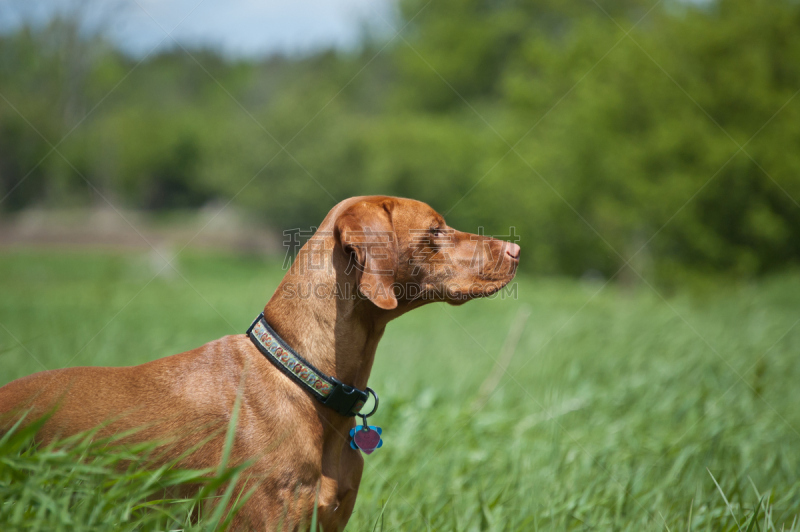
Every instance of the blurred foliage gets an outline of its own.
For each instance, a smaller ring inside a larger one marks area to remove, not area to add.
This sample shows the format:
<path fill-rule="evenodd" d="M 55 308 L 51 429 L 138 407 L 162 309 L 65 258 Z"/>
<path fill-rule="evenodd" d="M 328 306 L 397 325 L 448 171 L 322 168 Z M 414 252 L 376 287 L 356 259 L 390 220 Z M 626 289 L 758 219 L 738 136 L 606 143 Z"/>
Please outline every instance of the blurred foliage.
<path fill-rule="evenodd" d="M 82 206 L 107 200 L 132 208 L 155 210 L 198 207 L 212 201 L 233 201 L 278 228 L 315 226 L 334 203 L 351 195 L 379 193 L 413 197 L 430 203 L 460 229 L 504 235 L 513 225 L 525 250 L 524 268 L 543 273 L 626 275 L 625 264 L 661 279 L 679 278 L 689 271 L 749 277 L 799 264 L 800 248 L 800 98 L 792 99 L 800 85 L 800 4 L 793 0 L 723 0 L 696 2 L 640 0 L 554 1 L 402 0 L 396 27 L 403 31 L 388 42 L 367 39 L 359 52 L 322 52 L 306 58 L 227 59 L 210 50 L 172 50 L 140 59 L 127 57 L 99 37 L 81 38 L 76 21 L 55 20 L 45 27 L 26 27 L 0 38 L 0 180 L 0 210 L 8 212 L 31 206 Z"/>

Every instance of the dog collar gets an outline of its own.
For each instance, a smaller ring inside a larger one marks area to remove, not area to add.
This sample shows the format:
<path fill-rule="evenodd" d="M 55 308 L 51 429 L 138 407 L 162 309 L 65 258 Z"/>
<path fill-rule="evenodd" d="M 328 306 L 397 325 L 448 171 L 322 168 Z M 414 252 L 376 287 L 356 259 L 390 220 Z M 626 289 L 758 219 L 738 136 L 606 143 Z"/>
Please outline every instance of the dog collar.
<path fill-rule="evenodd" d="M 365 420 L 377 410 L 378 398 L 374 391 L 368 387 L 365 391 L 345 384 L 333 377 L 322 373 L 292 349 L 267 323 L 262 312 L 254 321 L 248 329 L 246 334 L 263 355 L 269 360 L 280 370 L 309 392 L 324 405 L 344 416 L 352 417 L 358 415 Z M 365 415 L 359 413 L 371 393 L 375 400 L 375 406 L 371 412 Z"/>

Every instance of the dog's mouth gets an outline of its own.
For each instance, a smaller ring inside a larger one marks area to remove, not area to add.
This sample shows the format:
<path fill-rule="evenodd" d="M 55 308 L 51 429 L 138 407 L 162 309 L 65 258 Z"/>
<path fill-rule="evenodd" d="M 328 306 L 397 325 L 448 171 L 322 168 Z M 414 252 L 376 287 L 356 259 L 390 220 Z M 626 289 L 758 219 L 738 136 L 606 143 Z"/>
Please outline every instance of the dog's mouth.
<path fill-rule="evenodd" d="M 513 273 L 500 280 L 483 281 L 466 287 L 455 287 L 447 290 L 447 296 L 446 301 L 451 304 L 458 305 L 474 299 L 491 297 L 500 292 L 510 283 L 514 276 Z"/>
<path fill-rule="evenodd" d="M 396 295 L 412 301 L 421 300 L 446 302 L 453 305 L 459 305 L 471 300 L 494 296 L 500 292 L 514 279 L 517 268 L 518 261 L 504 261 L 502 268 L 490 267 L 485 270 L 466 278 L 442 279 L 437 282 L 423 282 L 419 284 L 411 283 L 415 290 L 407 290 L 405 285 L 400 286 L 401 290 L 396 291 Z"/>

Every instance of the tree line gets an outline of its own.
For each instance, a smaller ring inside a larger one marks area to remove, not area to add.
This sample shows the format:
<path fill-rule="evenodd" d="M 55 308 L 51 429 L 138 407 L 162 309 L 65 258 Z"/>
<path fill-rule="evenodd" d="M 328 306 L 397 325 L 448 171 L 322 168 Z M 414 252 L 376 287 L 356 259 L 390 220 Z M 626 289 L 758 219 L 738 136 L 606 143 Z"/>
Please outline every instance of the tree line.
<path fill-rule="evenodd" d="M 83 35 L 76 20 L 57 18 L 44 25 L 26 25 L 0 36 L 0 210 L 6 214 L 30 207 L 83 207 L 108 199 L 121 206 L 157 212 L 198 208 L 210 202 L 232 202 L 279 229 L 313 226 L 338 201 L 348 196 L 377 193 L 412 197 L 431 203 L 455 227 L 498 235 L 519 234 L 529 271 L 580 276 L 591 270 L 610 277 L 629 264 L 666 279 L 692 272 L 750 277 L 797 266 L 800 256 L 800 85 L 800 3 L 789 0 L 710 0 L 702 2 L 639 0 L 401 0 L 395 31 L 379 38 L 365 37 L 360 49 L 348 52 L 328 50 L 302 57 L 228 58 L 213 50 L 177 47 L 141 58 L 128 56 L 101 35 Z"/>

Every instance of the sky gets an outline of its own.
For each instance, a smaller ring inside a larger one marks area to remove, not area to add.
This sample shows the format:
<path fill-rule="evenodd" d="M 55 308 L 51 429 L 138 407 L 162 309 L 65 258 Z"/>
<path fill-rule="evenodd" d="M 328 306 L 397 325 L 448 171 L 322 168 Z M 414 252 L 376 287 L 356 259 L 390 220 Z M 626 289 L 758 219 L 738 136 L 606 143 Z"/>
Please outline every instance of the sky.
<path fill-rule="evenodd" d="M 216 47 L 228 56 L 255 56 L 275 53 L 302 54 L 329 47 L 349 49 L 357 46 L 366 28 L 374 34 L 391 33 L 395 24 L 393 0 L 115 0 L 0 0 L 0 31 L 13 29 L 25 21 L 41 23 L 59 12 L 80 12 L 89 26 L 103 25 L 106 34 L 124 50 L 134 55 L 144 55 L 154 50 L 174 46 L 173 38 L 184 45 L 200 45 Z"/>

